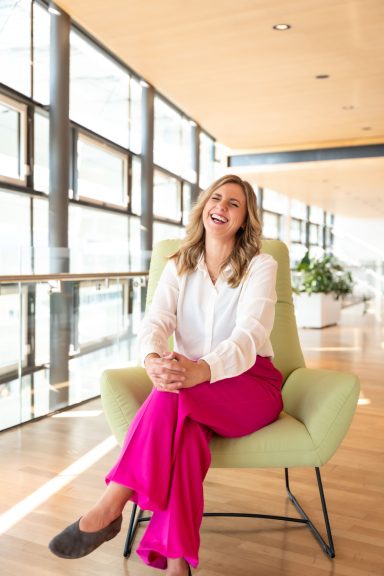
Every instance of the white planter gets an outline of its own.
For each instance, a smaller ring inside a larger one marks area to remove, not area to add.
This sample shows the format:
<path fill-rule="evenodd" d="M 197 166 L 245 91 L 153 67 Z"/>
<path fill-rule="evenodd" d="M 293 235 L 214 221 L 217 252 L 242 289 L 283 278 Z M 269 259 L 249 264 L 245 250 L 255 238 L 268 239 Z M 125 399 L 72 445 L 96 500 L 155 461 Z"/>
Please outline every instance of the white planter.
<path fill-rule="evenodd" d="M 294 300 L 296 317 L 298 327 L 319 328 L 336 324 L 340 321 L 341 303 L 341 299 L 336 300 L 333 294 L 316 293 L 309 295 L 306 293 L 301 293 L 300 295 L 296 295 Z"/>

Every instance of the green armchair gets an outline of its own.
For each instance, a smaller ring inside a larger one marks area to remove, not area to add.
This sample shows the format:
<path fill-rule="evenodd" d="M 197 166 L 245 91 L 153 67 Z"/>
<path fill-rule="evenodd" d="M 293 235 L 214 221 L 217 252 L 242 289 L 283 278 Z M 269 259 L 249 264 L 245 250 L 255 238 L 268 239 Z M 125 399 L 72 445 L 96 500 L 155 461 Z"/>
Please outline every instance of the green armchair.
<path fill-rule="evenodd" d="M 274 363 L 284 376 L 283 398 L 284 410 L 274 423 L 244 438 L 229 439 L 215 436 L 211 442 L 212 467 L 223 468 L 258 468 L 279 467 L 285 469 L 285 482 L 288 495 L 301 517 L 276 516 L 245 513 L 205 513 L 204 516 L 231 516 L 276 519 L 307 524 L 324 551 L 329 557 L 335 557 L 335 552 L 319 468 L 332 457 L 348 430 L 356 407 L 359 394 L 359 383 L 357 377 L 351 374 L 332 371 L 306 368 L 299 342 L 293 304 L 288 250 L 285 244 L 275 239 L 263 242 L 263 251 L 271 254 L 278 263 L 276 316 L 271 338 L 275 355 Z M 140 367 L 107 370 L 102 374 L 101 395 L 105 414 L 113 433 L 121 444 L 134 415 L 149 393 L 152 385 L 144 369 Z M 288 470 L 294 467 L 313 467 L 315 471 L 327 535 L 326 541 L 304 511 L 290 489 Z M 147 297 L 147 306 L 151 301 L 156 285 L 166 261 L 166 257 L 178 248 L 180 240 L 167 240 L 159 243 L 154 249 L 150 267 Z M 134 504 L 124 552 L 125 557 L 130 553 L 138 523 L 148 520 Z"/>

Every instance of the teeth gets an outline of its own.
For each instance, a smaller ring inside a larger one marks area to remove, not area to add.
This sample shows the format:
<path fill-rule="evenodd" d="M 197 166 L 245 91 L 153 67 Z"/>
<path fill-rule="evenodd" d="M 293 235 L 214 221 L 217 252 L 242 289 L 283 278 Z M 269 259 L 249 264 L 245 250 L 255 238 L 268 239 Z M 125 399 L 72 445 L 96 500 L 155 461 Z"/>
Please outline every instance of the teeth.
<path fill-rule="evenodd" d="M 224 217 L 220 216 L 216 214 L 212 214 L 211 217 L 212 219 L 217 220 L 221 222 L 226 223 L 228 220 Z"/>

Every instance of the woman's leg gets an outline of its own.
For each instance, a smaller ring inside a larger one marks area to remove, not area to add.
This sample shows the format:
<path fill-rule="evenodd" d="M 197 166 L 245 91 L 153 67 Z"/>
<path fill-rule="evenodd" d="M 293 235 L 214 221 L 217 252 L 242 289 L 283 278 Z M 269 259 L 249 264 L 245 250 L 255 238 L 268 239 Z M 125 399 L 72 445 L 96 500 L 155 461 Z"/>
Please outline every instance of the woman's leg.
<path fill-rule="evenodd" d="M 199 531 L 203 513 L 203 481 L 209 468 L 211 458 L 208 444 L 212 433 L 204 426 L 186 417 L 181 428 L 175 455 L 167 505 L 163 510 L 155 511 L 137 550 L 138 555 L 149 565 L 163 569 L 167 567 L 167 559 L 184 558 L 191 566 L 196 567 L 198 563 L 198 553 L 200 541 Z"/>
<path fill-rule="evenodd" d="M 173 473 L 170 480 L 168 501 L 166 507 L 155 512 L 137 551 L 141 558 L 150 565 L 162 568 L 167 567 L 167 558 L 183 558 L 194 567 L 198 564 L 199 530 L 203 513 L 203 493 L 202 484 L 210 463 L 210 454 L 208 444 L 212 429 L 222 436 L 233 437 L 246 435 L 274 421 L 278 416 L 282 408 L 281 393 L 282 376 L 268 359 L 258 359 L 258 363 L 245 374 L 213 384 L 205 383 L 193 388 L 181 390 L 177 398 L 177 420 L 173 435 L 174 447 Z"/>

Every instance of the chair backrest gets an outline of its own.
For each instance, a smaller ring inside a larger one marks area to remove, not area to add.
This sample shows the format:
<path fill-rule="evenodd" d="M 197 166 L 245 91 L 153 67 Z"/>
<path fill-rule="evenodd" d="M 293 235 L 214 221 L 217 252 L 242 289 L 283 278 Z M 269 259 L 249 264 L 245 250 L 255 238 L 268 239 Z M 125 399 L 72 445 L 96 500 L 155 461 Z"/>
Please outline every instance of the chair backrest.
<path fill-rule="evenodd" d="M 291 278 L 288 248 L 284 243 L 278 240 L 263 240 L 262 252 L 271 254 L 278 264 L 277 280 L 276 282 L 277 300 L 275 320 L 271 338 L 274 354 L 274 364 L 282 373 L 285 379 L 297 368 L 305 366 L 298 335 L 292 297 Z M 181 242 L 180 240 L 163 240 L 154 246 L 150 267 L 146 306 L 150 304 L 157 284 L 168 257 L 177 250 Z"/>

